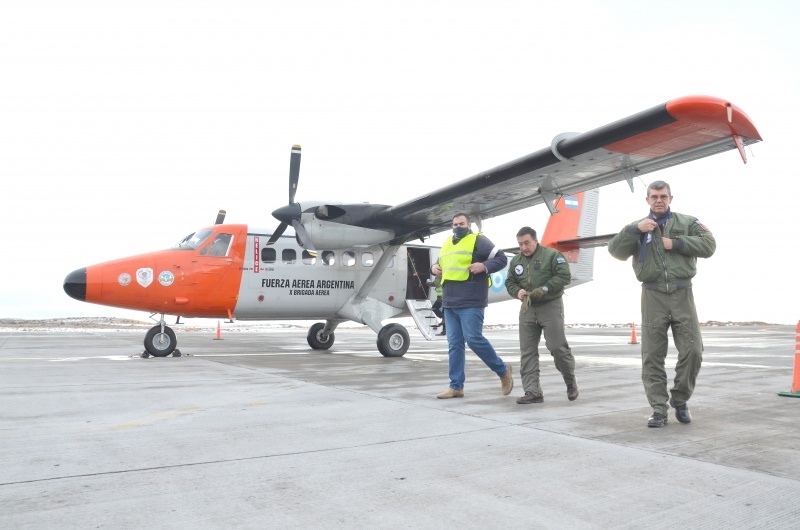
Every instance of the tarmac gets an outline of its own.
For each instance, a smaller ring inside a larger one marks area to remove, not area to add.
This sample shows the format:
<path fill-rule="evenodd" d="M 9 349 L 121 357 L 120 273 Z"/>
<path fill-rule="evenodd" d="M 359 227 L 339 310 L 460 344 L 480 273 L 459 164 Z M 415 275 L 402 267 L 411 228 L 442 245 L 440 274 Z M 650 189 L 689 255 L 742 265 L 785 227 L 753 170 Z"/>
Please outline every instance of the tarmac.
<path fill-rule="evenodd" d="M 412 329 L 412 347 L 403 358 L 384 358 L 377 352 L 374 333 L 365 329 L 338 329 L 333 348 L 325 353 L 308 348 L 305 330 L 225 331 L 217 341 L 213 332 L 177 332 L 181 357 L 141 359 L 143 332 L 0 332 L 0 528 L 447 528 L 771 528 L 800 528 L 800 399 L 777 395 L 792 386 L 795 326 L 704 327 L 705 359 L 690 406 L 692 424 L 678 424 L 671 410 L 667 427 L 646 428 L 649 409 L 640 380 L 640 346 L 629 344 L 630 329 L 569 329 L 567 333 L 575 357 L 581 397 L 569 403 L 564 383 L 541 344 L 543 404 L 517 405 L 514 399 L 522 394 L 516 330 L 487 330 L 486 334 L 514 371 L 515 387 L 510 396 L 501 396 L 499 379 L 469 351 L 464 399 L 435 400 L 448 385 L 446 342 L 426 342 Z M 672 348 L 667 362 L 671 375 L 677 353 Z"/>

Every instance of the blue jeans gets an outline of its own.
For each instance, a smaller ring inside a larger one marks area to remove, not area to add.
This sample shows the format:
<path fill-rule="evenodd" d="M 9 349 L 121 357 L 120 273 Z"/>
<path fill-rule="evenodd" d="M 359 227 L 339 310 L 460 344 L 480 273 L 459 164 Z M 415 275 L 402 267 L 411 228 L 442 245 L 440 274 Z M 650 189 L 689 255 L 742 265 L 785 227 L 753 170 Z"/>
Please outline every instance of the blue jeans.
<path fill-rule="evenodd" d="M 449 348 L 449 366 L 450 388 L 462 390 L 465 382 L 465 342 L 476 355 L 492 370 L 499 376 L 503 376 L 506 372 L 506 364 L 497 354 L 490 342 L 483 336 L 482 331 L 484 316 L 484 308 L 479 307 L 453 309 L 445 308 L 445 325 Z"/>

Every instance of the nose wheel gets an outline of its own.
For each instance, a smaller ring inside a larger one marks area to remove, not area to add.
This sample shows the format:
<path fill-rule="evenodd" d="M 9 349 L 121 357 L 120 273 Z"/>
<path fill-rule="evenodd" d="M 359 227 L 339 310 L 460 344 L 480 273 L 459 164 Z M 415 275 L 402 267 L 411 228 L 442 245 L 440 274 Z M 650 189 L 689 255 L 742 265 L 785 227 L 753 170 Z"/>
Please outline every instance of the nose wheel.
<path fill-rule="evenodd" d="M 327 350 L 332 346 L 335 340 L 335 335 L 332 330 L 328 333 L 325 332 L 326 324 L 321 322 L 313 324 L 307 333 L 307 342 L 313 349 L 322 350 Z"/>
<path fill-rule="evenodd" d="M 177 344 L 176 336 L 172 329 L 164 325 L 156 325 L 148 331 L 145 337 L 144 342 L 145 352 L 155 357 L 165 357 L 175 352 Z"/>

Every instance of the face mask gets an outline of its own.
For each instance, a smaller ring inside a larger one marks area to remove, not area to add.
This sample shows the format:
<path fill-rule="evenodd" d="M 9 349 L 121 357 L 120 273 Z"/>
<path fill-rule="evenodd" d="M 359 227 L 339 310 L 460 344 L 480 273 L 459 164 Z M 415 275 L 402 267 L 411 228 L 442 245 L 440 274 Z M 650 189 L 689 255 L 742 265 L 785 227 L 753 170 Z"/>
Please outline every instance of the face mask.
<path fill-rule="evenodd" d="M 455 227 L 457 228 L 453 228 L 453 232 L 454 236 L 458 239 L 460 239 L 464 237 L 469 233 L 470 229 L 467 227 Z"/>

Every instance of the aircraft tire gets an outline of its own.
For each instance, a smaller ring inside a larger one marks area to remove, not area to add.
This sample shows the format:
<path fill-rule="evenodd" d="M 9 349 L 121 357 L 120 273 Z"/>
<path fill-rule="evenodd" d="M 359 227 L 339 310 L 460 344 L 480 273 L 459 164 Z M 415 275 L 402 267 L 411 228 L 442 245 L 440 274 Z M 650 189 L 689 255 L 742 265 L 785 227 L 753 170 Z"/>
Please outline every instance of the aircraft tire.
<path fill-rule="evenodd" d="M 332 346 L 335 340 L 335 334 L 331 333 L 327 335 L 321 335 L 325 327 L 325 323 L 315 323 L 310 328 L 307 335 L 307 342 L 313 349 L 322 350 L 327 350 Z"/>
<path fill-rule="evenodd" d="M 160 325 L 156 325 L 147 332 L 144 341 L 145 350 L 151 355 L 155 357 L 165 357 L 171 354 L 176 349 L 177 343 L 176 337 L 174 331 L 170 328 L 165 326 L 162 334 Z"/>
<path fill-rule="evenodd" d="M 396 323 L 392 323 L 383 327 L 378 334 L 377 345 L 379 352 L 386 357 L 402 357 L 408 350 L 410 343 L 410 338 L 408 332 L 404 326 Z"/>

